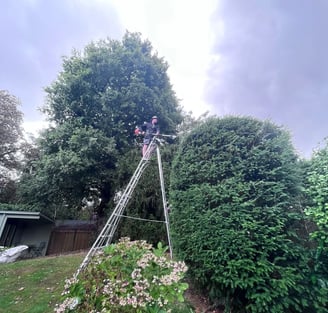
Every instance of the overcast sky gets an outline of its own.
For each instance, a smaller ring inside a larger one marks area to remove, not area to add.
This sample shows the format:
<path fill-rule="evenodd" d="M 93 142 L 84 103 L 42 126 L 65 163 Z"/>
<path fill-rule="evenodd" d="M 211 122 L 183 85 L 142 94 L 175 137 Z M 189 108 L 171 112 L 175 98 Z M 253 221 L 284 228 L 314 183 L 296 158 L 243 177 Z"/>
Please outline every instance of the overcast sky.
<path fill-rule="evenodd" d="M 126 30 L 141 32 L 143 37 L 150 40 L 154 48 L 170 65 L 169 74 L 173 87 L 186 111 L 192 111 L 196 117 L 205 111 L 222 116 L 228 114 L 253 116 L 263 119 L 268 119 L 287 128 L 291 132 L 294 144 L 302 156 L 309 157 L 312 150 L 328 135 L 327 106 L 324 101 L 328 98 L 328 42 L 326 32 L 328 28 L 328 0 L 207 0 L 202 1 L 190 0 L 28 0 L 12 1 L 1 2 L 0 34 L 2 42 L 0 53 L 0 89 L 5 89 L 20 99 L 25 119 L 24 126 L 30 131 L 40 126 L 44 118 L 37 109 L 43 105 L 45 94 L 42 89 L 56 79 L 62 64 L 62 56 L 70 56 L 73 48 L 81 50 L 93 40 L 109 38 L 120 40 Z"/>

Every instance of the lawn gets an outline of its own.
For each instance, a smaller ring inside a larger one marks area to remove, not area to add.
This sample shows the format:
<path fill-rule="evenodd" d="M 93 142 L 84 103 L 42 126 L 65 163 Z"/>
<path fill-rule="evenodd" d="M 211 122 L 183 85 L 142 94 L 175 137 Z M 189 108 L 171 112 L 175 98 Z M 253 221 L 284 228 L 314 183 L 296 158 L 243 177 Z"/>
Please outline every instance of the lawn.
<path fill-rule="evenodd" d="M 55 304 L 60 302 L 61 294 L 64 288 L 65 279 L 71 277 L 75 272 L 84 258 L 85 254 L 77 254 L 65 255 L 54 257 L 47 257 L 18 261 L 14 263 L 0 264 L 0 313 L 43 313 L 54 312 Z"/>

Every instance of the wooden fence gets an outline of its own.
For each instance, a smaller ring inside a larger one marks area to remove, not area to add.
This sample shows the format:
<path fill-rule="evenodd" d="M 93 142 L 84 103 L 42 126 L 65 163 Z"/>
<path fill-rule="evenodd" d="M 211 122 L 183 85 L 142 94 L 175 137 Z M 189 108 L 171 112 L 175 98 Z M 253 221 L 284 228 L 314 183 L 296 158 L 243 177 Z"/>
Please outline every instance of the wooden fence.
<path fill-rule="evenodd" d="M 95 238 L 95 227 L 87 227 L 81 228 L 59 227 L 54 229 L 51 234 L 47 250 L 47 255 L 57 254 L 61 254 L 76 251 L 89 249 L 92 245 Z"/>

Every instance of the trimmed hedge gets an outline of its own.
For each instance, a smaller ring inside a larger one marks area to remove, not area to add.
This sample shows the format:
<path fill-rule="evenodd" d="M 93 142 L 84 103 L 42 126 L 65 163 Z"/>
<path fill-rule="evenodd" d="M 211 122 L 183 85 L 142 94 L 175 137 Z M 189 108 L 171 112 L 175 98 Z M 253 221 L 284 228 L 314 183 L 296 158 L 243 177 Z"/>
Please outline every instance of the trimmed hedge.
<path fill-rule="evenodd" d="M 211 118 L 188 134 L 182 143 L 173 164 L 170 198 L 172 208 L 171 225 L 174 251 L 188 264 L 190 274 L 200 287 L 207 290 L 211 298 L 224 304 L 227 312 L 301 312 L 312 305 L 309 299 L 303 297 L 307 292 L 305 282 L 307 278 L 308 266 L 308 259 L 303 247 L 296 235 L 295 223 L 299 217 L 294 205 L 298 198 L 300 192 L 297 156 L 291 143 L 288 132 L 268 121 L 260 121 L 250 117 L 231 117 Z"/>

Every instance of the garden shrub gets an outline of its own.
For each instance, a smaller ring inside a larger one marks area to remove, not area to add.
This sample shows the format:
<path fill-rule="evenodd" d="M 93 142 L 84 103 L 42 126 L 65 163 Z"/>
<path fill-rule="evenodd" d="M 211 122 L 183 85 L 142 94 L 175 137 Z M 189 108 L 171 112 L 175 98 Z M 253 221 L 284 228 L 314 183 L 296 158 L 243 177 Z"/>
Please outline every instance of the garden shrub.
<path fill-rule="evenodd" d="M 306 211 L 307 215 L 317 224 L 317 228 L 312 234 L 312 238 L 318 242 L 320 251 L 318 252 L 328 252 L 328 180 L 328 140 L 325 147 L 316 151 L 313 155 L 311 160 L 307 175 L 308 182 L 308 186 L 307 193 L 310 197 L 312 199 L 312 203 L 308 207 Z"/>
<path fill-rule="evenodd" d="M 303 296 L 308 290 L 304 283 L 307 279 L 308 259 L 301 241 L 297 236 L 295 227 L 299 214 L 295 205 L 300 193 L 300 178 L 296 154 L 290 140 L 288 132 L 268 121 L 262 121 L 249 117 L 210 118 L 187 135 L 181 145 L 172 166 L 170 200 L 172 209 L 171 218 L 171 230 L 173 241 L 173 249 L 188 265 L 190 275 L 200 287 L 206 289 L 213 300 L 224 302 L 226 312 L 301 312 L 312 305 L 309 299 Z"/>
<path fill-rule="evenodd" d="M 312 290 L 317 290 L 320 297 L 314 304 L 317 313 L 328 312 L 328 187 L 328 142 L 326 138 L 325 146 L 315 151 L 309 163 L 306 173 L 307 183 L 306 190 L 311 202 L 307 204 L 306 213 L 311 221 L 317 226 L 311 231 L 311 238 L 315 244 L 311 252 L 312 266 L 311 276 Z M 325 306 L 326 309 L 321 308 Z"/>
<path fill-rule="evenodd" d="M 77 279 L 67 280 L 63 296 L 63 303 L 57 306 L 55 312 L 84 312 L 137 313 L 161 313 L 170 312 L 176 303 L 184 301 L 184 291 L 189 287 L 182 280 L 187 269 L 184 262 L 169 260 L 166 255 L 166 250 L 160 243 L 156 249 L 144 241 L 132 241 L 128 238 L 123 238 L 116 244 L 112 244 L 106 247 L 94 257 L 85 270 L 81 272 Z"/>

